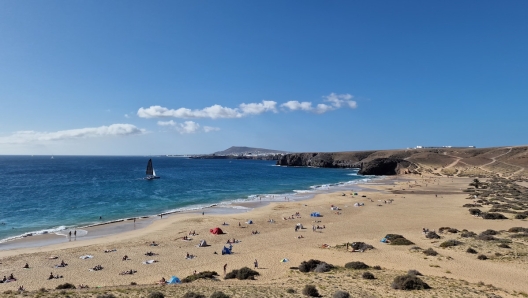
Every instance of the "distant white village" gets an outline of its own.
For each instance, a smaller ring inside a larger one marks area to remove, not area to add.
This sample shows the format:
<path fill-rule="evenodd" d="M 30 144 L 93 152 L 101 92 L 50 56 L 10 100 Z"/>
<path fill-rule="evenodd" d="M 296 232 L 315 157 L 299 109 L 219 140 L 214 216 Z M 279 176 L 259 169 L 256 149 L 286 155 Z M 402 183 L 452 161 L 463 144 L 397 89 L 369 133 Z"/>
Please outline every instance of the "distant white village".
<path fill-rule="evenodd" d="M 444 148 L 452 149 L 450 148 L 456 149 L 473 148 L 477 148 L 474 146 L 470 146 L 462 147 L 464 146 L 459 147 L 455 146 L 417 146 L 413 148 L 407 148 L 410 149 L 440 149 Z"/>

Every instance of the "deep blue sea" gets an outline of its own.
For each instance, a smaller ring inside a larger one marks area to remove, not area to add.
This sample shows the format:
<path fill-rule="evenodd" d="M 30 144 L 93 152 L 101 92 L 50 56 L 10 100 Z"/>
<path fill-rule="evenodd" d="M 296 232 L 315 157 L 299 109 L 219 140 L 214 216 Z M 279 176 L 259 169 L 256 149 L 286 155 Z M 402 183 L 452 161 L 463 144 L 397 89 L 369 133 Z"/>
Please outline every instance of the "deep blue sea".
<path fill-rule="evenodd" d="M 152 215 L 175 210 L 182 210 L 207 207 L 213 204 L 227 204 L 234 201 L 245 201 L 256 200 L 256 196 L 262 196 L 266 199 L 272 196 L 282 195 L 297 199 L 313 191 L 349 185 L 353 181 L 365 178 L 357 175 L 357 170 L 290 167 L 277 167 L 274 161 L 246 160 L 212 160 L 169 157 L 61 156 L 0 156 L 0 240 L 28 233 L 52 232 L 66 228 L 83 226 L 100 222 L 132 217 Z M 149 181 L 143 179 L 149 157 L 153 159 L 153 163 L 156 173 L 161 179 Z"/>

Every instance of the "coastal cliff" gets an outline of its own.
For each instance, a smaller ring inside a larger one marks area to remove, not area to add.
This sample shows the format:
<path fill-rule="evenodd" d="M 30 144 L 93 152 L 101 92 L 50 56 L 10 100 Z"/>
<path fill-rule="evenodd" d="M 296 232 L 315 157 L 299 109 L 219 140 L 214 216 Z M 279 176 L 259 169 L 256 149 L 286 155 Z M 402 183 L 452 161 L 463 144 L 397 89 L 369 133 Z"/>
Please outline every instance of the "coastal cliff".
<path fill-rule="evenodd" d="M 348 154 L 345 158 L 342 153 L 297 153 L 284 155 L 277 161 L 277 165 L 286 166 L 316 167 L 333 168 L 360 168 L 359 174 L 364 175 L 394 175 L 398 174 L 409 173 L 417 168 L 413 163 L 399 158 L 383 158 L 367 159 L 374 152 L 356 152 Z"/>
<path fill-rule="evenodd" d="M 308 153 L 294 153 L 282 155 L 276 164 L 283 166 L 291 166 L 337 168 L 360 168 L 359 174 L 366 175 L 396 175 L 412 173 L 426 173 L 441 176 L 470 177 L 490 177 L 497 176 L 514 178 L 522 180 L 527 179 L 528 173 L 528 146 L 511 146 L 509 147 L 479 148 L 430 148 L 370 151 L 341 152 L 321 153 L 316 152 Z"/>

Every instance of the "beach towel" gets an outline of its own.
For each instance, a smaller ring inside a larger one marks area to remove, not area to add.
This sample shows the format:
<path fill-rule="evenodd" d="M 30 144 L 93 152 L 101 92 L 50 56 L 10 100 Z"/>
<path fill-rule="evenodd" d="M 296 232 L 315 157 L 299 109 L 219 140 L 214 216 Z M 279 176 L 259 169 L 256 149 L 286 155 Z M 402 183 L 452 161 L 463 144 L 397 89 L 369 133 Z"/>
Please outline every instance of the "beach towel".
<path fill-rule="evenodd" d="M 166 282 L 168 283 L 166 284 L 177 284 L 181 283 L 181 280 L 175 276 L 172 276 L 170 280 Z"/>
<path fill-rule="evenodd" d="M 146 264 L 152 264 L 158 261 L 155 260 L 148 260 L 141 263 Z"/>
<path fill-rule="evenodd" d="M 94 257 L 91 255 L 83 255 L 85 256 L 81 256 L 80 259 L 90 259 Z"/>
<path fill-rule="evenodd" d="M 321 216 L 319 212 L 313 212 L 309 215 L 312 217 L 320 217 Z"/>

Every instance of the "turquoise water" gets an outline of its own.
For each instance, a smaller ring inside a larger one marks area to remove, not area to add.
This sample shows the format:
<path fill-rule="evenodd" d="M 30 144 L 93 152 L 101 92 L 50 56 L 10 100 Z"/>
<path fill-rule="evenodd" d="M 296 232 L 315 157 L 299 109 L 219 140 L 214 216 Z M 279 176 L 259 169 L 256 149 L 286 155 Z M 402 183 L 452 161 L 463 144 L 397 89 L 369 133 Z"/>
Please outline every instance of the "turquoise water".
<path fill-rule="evenodd" d="M 0 156 L 0 180 L 2 184 L 0 188 L 0 239 L 4 240 L 8 238 L 30 233 L 54 232 L 69 227 L 77 227 L 94 223 L 131 217 L 152 215 L 175 210 L 184 210 L 207 207 L 216 204 L 224 204 L 228 207 L 230 202 L 257 200 L 257 195 L 266 200 L 278 195 L 287 196 L 294 200 L 301 199 L 311 193 L 330 188 L 351 187 L 350 182 L 365 178 L 357 175 L 357 170 L 289 167 L 276 167 L 274 161 L 244 160 L 213 160 L 164 157 L 152 157 L 156 173 L 161 179 L 149 181 L 143 179 L 149 157 L 56 156 L 52 159 L 48 156 Z"/>

